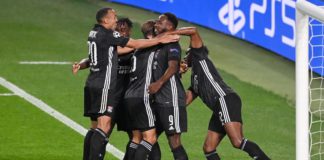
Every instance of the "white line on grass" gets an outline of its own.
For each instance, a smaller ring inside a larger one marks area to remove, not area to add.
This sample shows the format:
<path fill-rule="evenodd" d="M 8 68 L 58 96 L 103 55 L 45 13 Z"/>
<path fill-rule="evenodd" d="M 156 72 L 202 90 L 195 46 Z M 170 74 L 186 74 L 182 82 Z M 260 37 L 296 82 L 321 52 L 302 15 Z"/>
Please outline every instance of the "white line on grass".
<path fill-rule="evenodd" d="M 20 61 L 19 64 L 23 64 L 38 65 L 69 65 L 73 63 L 71 62 L 63 62 L 47 61 Z"/>
<path fill-rule="evenodd" d="M 15 94 L 11 93 L 0 93 L 0 96 L 15 96 Z"/>
<path fill-rule="evenodd" d="M 19 96 L 23 98 L 40 109 L 63 123 L 77 132 L 84 136 L 86 135 L 87 131 L 87 129 L 86 129 L 77 123 L 51 107 L 45 103 L 41 100 L 29 94 L 17 86 L 1 77 L 0 78 L 0 85 L 1 85 L 13 92 L 14 94 Z M 124 153 L 110 144 L 108 144 L 106 148 L 106 150 L 116 157 L 120 159 L 122 159 L 124 155 Z"/>

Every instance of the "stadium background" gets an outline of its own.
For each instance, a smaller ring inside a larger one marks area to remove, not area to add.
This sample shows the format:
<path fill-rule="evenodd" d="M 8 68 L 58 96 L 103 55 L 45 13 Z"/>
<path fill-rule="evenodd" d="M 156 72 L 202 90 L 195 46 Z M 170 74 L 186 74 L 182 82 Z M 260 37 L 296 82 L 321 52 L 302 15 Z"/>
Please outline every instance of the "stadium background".
<path fill-rule="evenodd" d="M 119 16 L 128 17 L 135 22 L 134 37 L 140 38 L 139 26 L 146 20 L 157 18 L 158 14 L 129 6 L 96 0 L 37 0 L 21 1 L 1 0 L 0 5 L 0 43 L 0 76 L 15 84 L 36 97 L 42 100 L 60 112 L 87 128 L 89 124 L 88 119 L 82 117 L 83 95 L 83 85 L 88 72 L 84 71 L 76 76 L 71 75 L 71 65 L 24 65 L 18 63 L 21 61 L 75 61 L 87 56 L 86 37 L 95 20 L 94 15 L 98 8 L 108 6 L 116 9 Z M 198 26 L 205 43 L 210 48 L 210 55 L 226 81 L 242 96 L 243 104 L 243 117 L 246 137 L 253 139 L 269 154 L 272 159 L 294 159 L 295 133 L 293 100 L 294 102 L 294 63 L 267 50 L 241 40 Z M 36 108 L 25 100 L 15 96 L 0 96 L 0 159 L 81 159 L 82 147 L 82 136 Z M 188 107 L 189 127 L 189 132 L 183 136 L 183 142 L 191 159 L 203 159 L 202 145 L 206 131 L 210 113 L 199 99 Z M 226 137 L 218 150 L 223 159 L 249 159 L 246 154 L 232 148 Z M 127 140 L 125 133 L 114 133 L 111 138 L 111 144 L 123 151 Z M 163 135 L 160 140 L 163 153 L 163 160 L 172 159 L 165 137 Z M 181 45 L 185 50 L 188 45 L 188 38 L 182 38 Z M 189 73 L 184 78 L 185 87 L 189 85 Z M 0 86 L 0 93 L 11 93 L 6 89 Z M 181 21 L 180 26 L 194 25 Z M 105 159 L 115 159 L 112 155 L 108 155 Z M 278 27 L 277 31 L 283 29 Z M 225 4 L 225 0 L 220 2 Z"/>

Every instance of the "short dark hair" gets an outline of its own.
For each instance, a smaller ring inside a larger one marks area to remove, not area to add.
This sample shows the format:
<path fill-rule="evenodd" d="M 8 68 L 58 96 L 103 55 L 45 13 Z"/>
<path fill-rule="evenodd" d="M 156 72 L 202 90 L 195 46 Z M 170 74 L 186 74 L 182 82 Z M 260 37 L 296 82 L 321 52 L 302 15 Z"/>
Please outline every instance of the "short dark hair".
<path fill-rule="evenodd" d="M 173 14 L 169 12 L 167 12 L 162 15 L 165 15 L 167 18 L 172 24 L 174 28 L 175 29 L 176 29 L 178 24 L 178 20 L 176 16 Z"/>
<path fill-rule="evenodd" d="M 102 8 L 97 11 L 96 15 L 96 19 L 98 23 L 101 23 L 104 16 L 105 17 L 107 15 L 109 10 L 112 10 L 112 8 L 111 8 L 105 7 L 107 8 Z"/>
<path fill-rule="evenodd" d="M 150 20 L 146 21 L 141 27 L 141 30 L 143 34 L 144 37 L 147 38 L 148 38 L 148 35 L 152 35 L 154 36 L 156 35 L 154 29 L 155 29 L 154 26 L 156 22 L 156 20 Z"/>
<path fill-rule="evenodd" d="M 128 18 L 120 18 L 119 20 L 118 18 L 117 25 L 121 25 L 125 24 L 130 28 L 134 27 L 133 26 L 133 22 Z"/>

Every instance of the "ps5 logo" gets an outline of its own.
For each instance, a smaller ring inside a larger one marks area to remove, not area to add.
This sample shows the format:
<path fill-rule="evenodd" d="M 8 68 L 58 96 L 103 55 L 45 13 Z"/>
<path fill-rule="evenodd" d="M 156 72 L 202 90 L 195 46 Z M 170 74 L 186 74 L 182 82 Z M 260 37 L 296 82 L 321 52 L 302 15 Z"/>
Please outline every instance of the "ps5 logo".
<path fill-rule="evenodd" d="M 173 3 L 174 0 L 161 0 L 159 1 L 166 2 Z"/>
<path fill-rule="evenodd" d="M 220 21 L 225 25 L 227 25 L 229 30 L 232 35 L 234 35 L 240 31 L 244 26 L 246 21 L 244 13 L 240 10 L 238 9 L 240 5 L 241 0 L 228 0 L 228 4 L 227 2 L 220 10 L 218 14 Z"/>

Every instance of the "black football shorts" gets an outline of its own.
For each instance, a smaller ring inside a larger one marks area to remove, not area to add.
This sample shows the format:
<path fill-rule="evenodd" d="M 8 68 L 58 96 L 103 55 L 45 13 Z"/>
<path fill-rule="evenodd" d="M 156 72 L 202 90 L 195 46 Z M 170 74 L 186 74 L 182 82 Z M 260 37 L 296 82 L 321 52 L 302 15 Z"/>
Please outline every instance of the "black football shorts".
<path fill-rule="evenodd" d="M 184 106 L 175 107 L 175 106 L 163 104 L 153 104 L 153 109 L 156 116 L 156 124 L 158 132 L 163 131 L 168 135 L 178 133 L 187 132 L 187 114 L 186 107 Z"/>
<path fill-rule="evenodd" d="M 149 130 L 153 128 L 155 128 L 155 121 L 153 112 L 149 100 L 145 101 L 144 102 L 144 98 L 126 98 L 128 99 L 124 99 L 124 104 L 126 108 L 127 112 L 128 116 L 129 114 L 130 128 L 133 130 L 137 130 L 144 131 Z"/>
<path fill-rule="evenodd" d="M 238 122 L 242 123 L 241 111 L 242 105 L 240 97 L 235 93 L 231 93 L 223 97 L 220 97 L 216 105 L 216 110 L 212 115 L 210 120 L 208 129 L 212 131 L 213 131 L 224 134 L 226 133 L 223 126 L 227 123 L 230 122 Z"/>
<path fill-rule="evenodd" d="M 114 94 L 112 90 L 108 89 L 100 88 L 85 86 L 84 89 L 84 116 L 93 118 L 94 117 L 98 117 L 104 115 L 112 117 L 114 110 L 114 103 L 115 105 L 114 98 Z"/>

